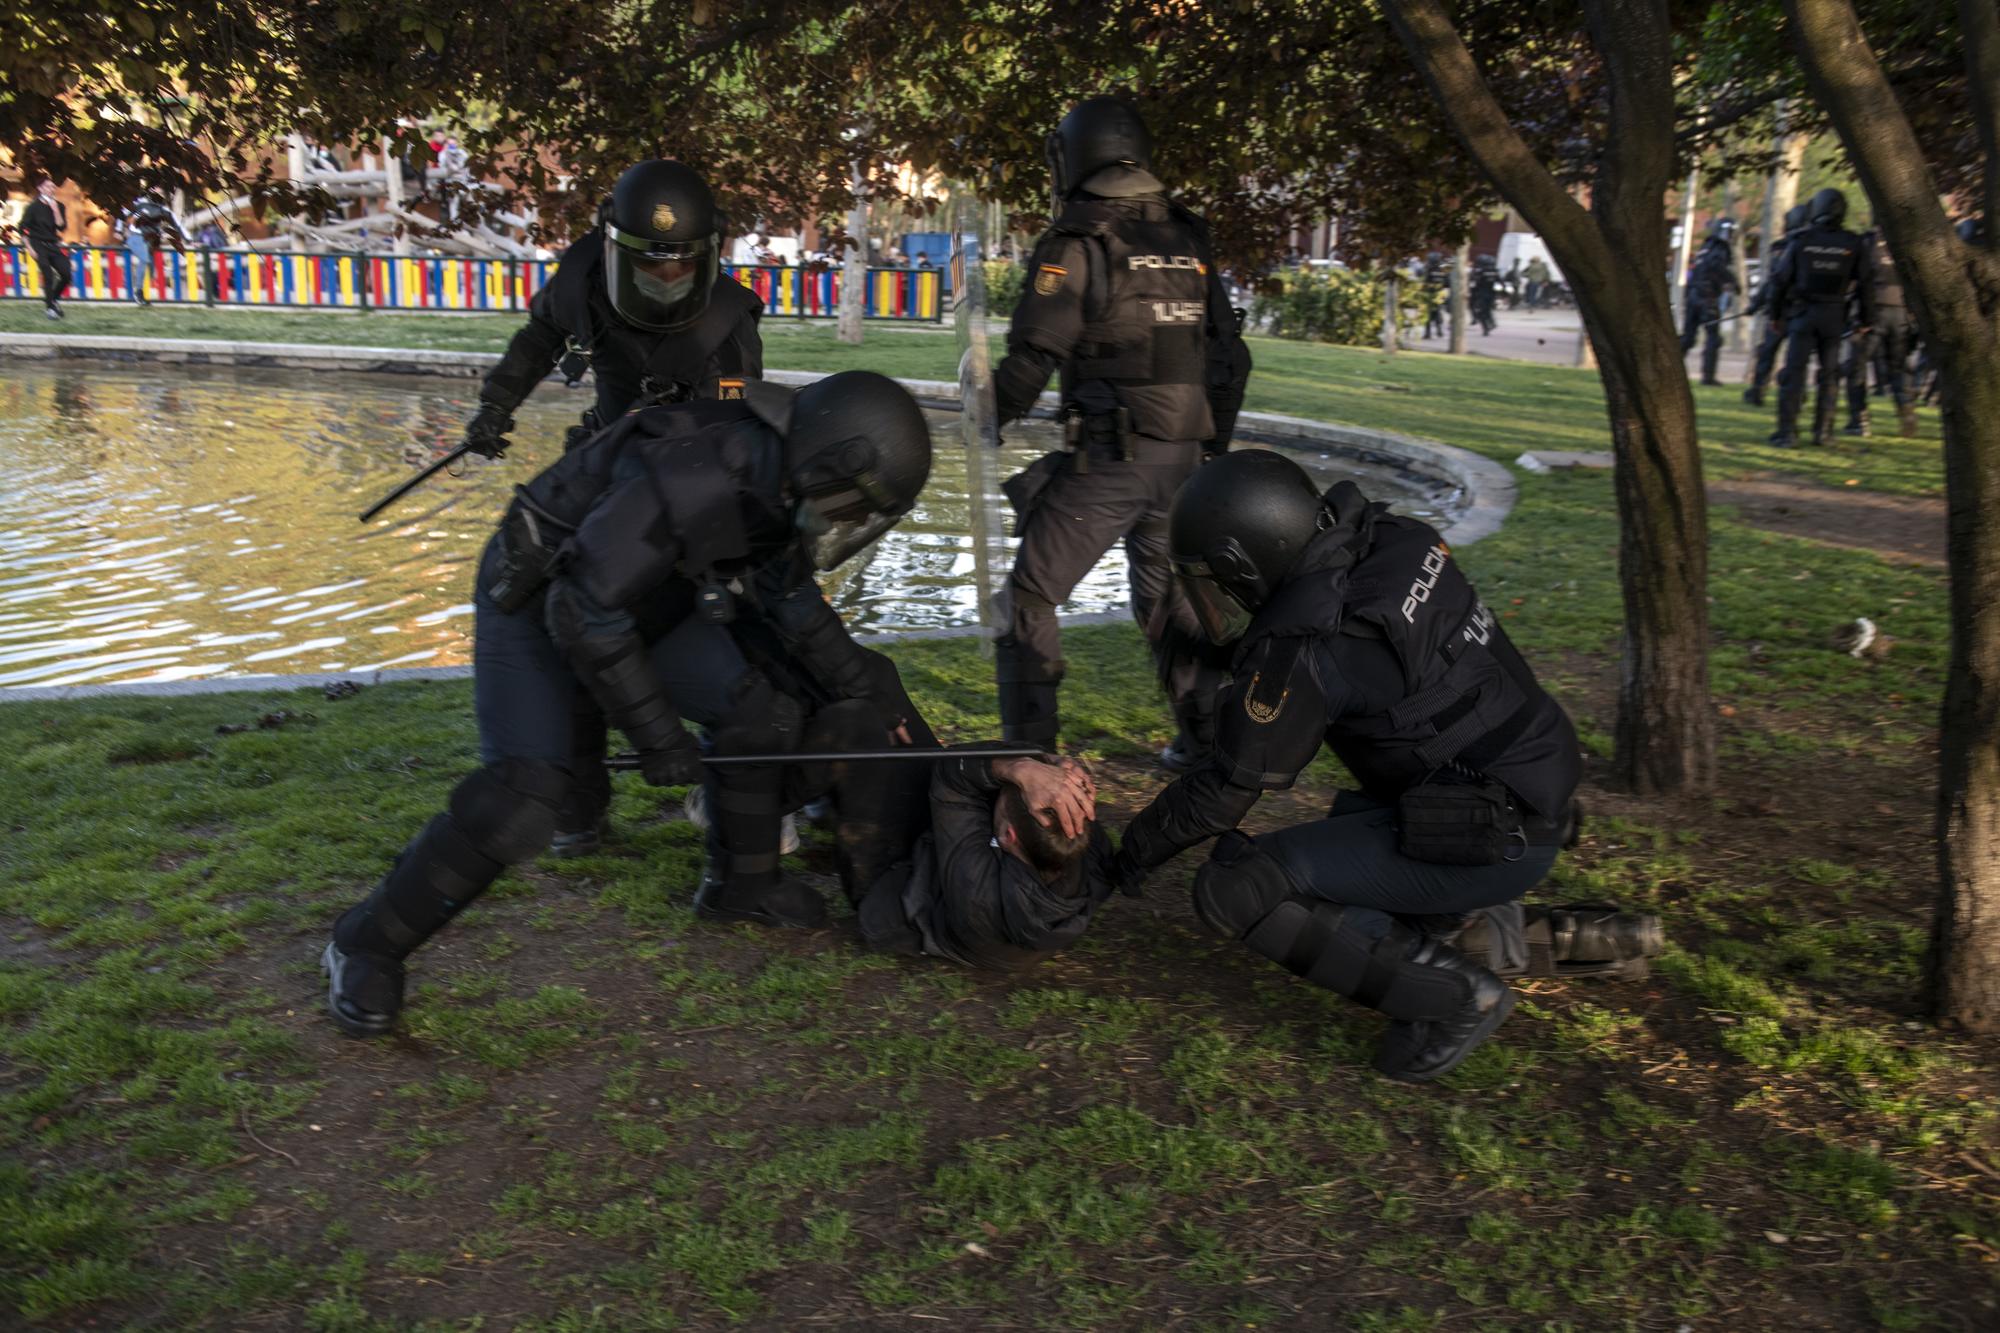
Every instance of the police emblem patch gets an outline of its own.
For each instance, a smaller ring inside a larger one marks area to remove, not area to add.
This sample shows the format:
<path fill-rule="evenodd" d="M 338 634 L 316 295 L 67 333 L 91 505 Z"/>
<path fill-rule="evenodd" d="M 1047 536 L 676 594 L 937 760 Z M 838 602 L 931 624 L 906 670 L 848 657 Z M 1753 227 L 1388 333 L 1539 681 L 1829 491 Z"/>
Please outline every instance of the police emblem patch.
<path fill-rule="evenodd" d="M 1061 288 L 1066 278 L 1066 269 L 1057 265 L 1043 264 L 1038 267 L 1035 279 L 1035 290 L 1039 295 L 1048 296 L 1056 294 Z"/>
<path fill-rule="evenodd" d="M 1274 683 L 1274 689 L 1268 690 L 1260 689 L 1263 676 L 1261 672 L 1253 677 L 1244 699 L 1245 711 L 1252 720 L 1260 725 L 1272 723 L 1278 718 L 1290 693 L 1288 684 L 1281 680 Z"/>
<path fill-rule="evenodd" d="M 670 232 L 677 222 L 677 216 L 670 204 L 660 203 L 654 206 L 651 217 L 652 228 L 657 232 Z"/>

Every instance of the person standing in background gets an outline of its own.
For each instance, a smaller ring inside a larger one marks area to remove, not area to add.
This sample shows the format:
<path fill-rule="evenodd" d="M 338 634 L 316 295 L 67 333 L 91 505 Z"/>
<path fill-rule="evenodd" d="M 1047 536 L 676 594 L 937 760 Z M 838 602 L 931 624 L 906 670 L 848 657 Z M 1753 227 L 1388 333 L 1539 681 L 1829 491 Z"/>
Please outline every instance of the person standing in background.
<path fill-rule="evenodd" d="M 40 268 L 46 314 L 49 319 L 61 319 L 63 315 L 59 302 L 68 289 L 71 279 L 71 266 L 61 247 L 68 220 L 65 206 L 56 199 L 56 188 L 52 179 L 43 176 L 38 183 L 36 199 L 24 210 L 21 228 Z"/>

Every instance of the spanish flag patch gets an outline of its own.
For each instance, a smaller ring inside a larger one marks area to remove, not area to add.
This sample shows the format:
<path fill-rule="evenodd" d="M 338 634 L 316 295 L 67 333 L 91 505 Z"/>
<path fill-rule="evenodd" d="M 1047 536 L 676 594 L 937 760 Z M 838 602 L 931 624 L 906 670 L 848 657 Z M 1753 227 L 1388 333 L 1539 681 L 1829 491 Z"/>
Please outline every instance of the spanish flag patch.
<path fill-rule="evenodd" d="M 744 398 L 745 390 L 745 380 L 738 378 L 726 378 L 718 380 L 718 400 L 740 400 Z"/>
<path fill-rule="evenodd" d="M 1037 294 L 1045 296 L 1053 295 L 1061 289 L 1067 275 L 1066 269 L 1060 266 L 1045 263 L 1038 266 L 1034 286 Z"/>

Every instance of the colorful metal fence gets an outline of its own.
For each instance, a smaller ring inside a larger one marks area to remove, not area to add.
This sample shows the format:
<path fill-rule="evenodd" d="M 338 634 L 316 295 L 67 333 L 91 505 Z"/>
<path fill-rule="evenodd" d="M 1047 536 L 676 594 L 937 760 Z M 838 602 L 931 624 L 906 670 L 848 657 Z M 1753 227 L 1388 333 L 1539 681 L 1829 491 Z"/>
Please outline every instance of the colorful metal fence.
<path fill-rule="evenodd" d="M 131 254 L 123 248 L 67 246 L 73 276 L 65 300 L 116 302 L 136 300 L 135 282 L 148 300 L 238 306 L 460 311 L 522 311 L 555 271 L 554 261 L 210 250 L 157 250 L 141 273 Z M 731 265 L 724 270 L 759 296 L 770 316 L 807 318 L 837 314 L 843 275 L 839 270 Z M 940 271 L 924 269 L 870 269 L 865 294 L 865 317 L 873 319 L 938 322 L 943 318 L 943 280 Z M 39 265 L 25 246 L 0 246 L 0 299 L 41 299 L 43 289 Z"/>

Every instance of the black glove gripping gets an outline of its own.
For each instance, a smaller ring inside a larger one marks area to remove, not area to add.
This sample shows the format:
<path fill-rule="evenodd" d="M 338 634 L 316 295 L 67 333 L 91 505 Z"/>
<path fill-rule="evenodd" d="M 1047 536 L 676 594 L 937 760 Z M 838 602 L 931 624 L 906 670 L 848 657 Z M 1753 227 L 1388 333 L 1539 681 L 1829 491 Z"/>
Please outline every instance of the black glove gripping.
<path fill-rule="evenodd" d="M 701 752 L 685 728 L 675 727 L 675 733 L 664 747 L 639 750 L 638 757 L 641 774 L 649 785 L 660 787 L 686 786 L 700 782 L 704 774 Z"/>
<path fill-rule="evenodd" d="M 510 442 L 506 437 L 516 425 L 508 409 L 493 402 L 482 402 L 480 409 L 467 425 L 463 442 L 470 451 L 490 459 L 502 458 Z"/>

